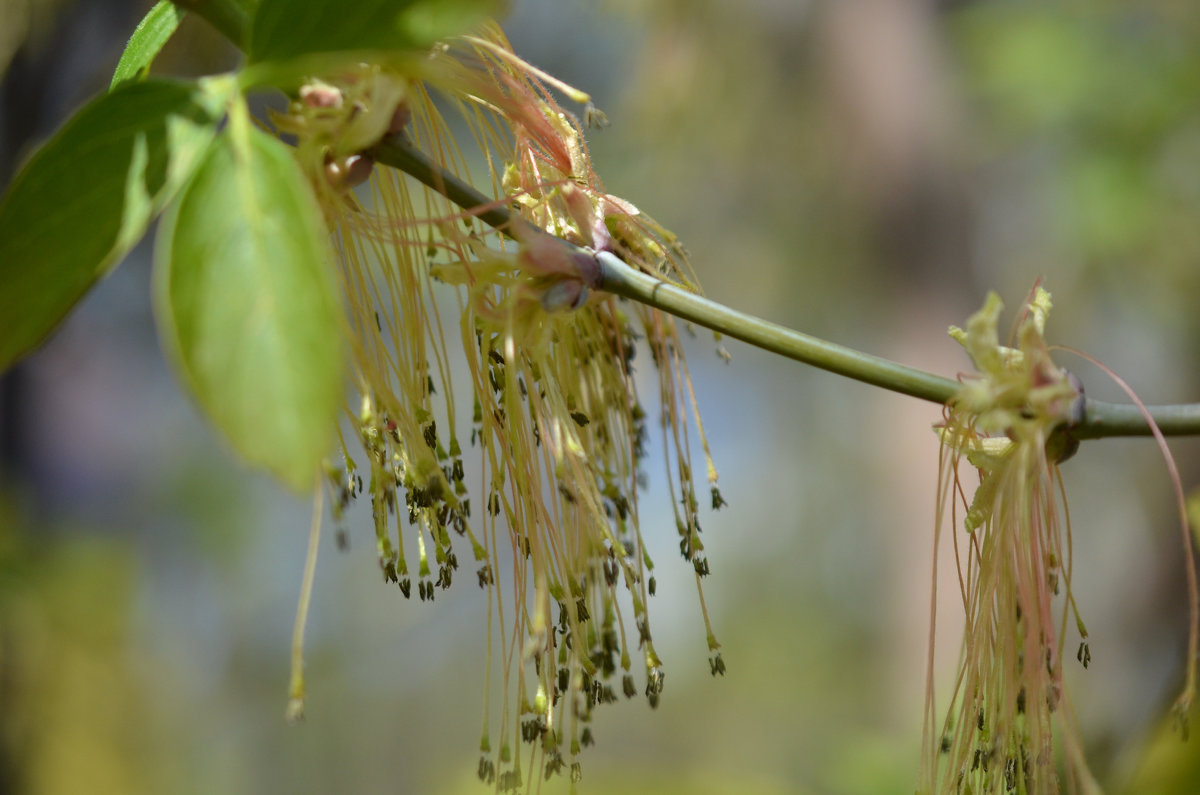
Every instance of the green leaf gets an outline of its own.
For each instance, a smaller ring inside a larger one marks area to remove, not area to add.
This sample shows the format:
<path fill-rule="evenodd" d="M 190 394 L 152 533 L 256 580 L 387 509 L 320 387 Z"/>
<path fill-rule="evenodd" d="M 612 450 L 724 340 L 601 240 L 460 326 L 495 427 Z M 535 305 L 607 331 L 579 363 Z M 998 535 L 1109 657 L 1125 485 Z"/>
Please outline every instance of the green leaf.
<path fill-rule="evenodd" d="M 417 51 L 427 49 L 439 39 L 464 32 L 494 12 L 500 4 L 495 0 L 358 0 L 352 3 L 341 0 L 262 0 L 252 23 L 248 53 L 251 62 L 280 61 L 311 55 L 357 51 Z"/>
<path fill-rule="evenodd" d="M 232 112 L 230 126 L 217 140 L 179 202 L 165 217 L 158 243 L 154 298 L 162 342 L 205 411 L 245 460 L 268 470 L 297 492 L 312 488 L 321 458 L 329 451 L 342 394 L 342 325 L 338 286 L 330 267 L 325 226 L 311 190 L 287 146 L 250 126 L 244 110 Z"/>
<path fill-rule="evenodd" d="M 185 12 L 168 0 L 159 0 L 136 27 L 117 65 L 110 86 L 110 91 L 127 82 L 141 80 L 146 76 L 154 59 L 175 31 L 183 17 Z"/>
<path fill-rule="evenodd" d="M 227 38 L 240 49 L 244 49 L 249 24 L 257 4 L 256 0 L 173 0 L 173 2 L 205 20 L 217 31 Z"/>
<path fill-rule="evenodd" d="M 37 152 L 13 182 L 0 205 L 0 372 L 41 342 L 98 278 L 114 267 L 143 235 L 148 224 L 188 179 L 214 137 L 232 81 L 193 83 L 150 81 L 127 84 L 89 103 Z"/>

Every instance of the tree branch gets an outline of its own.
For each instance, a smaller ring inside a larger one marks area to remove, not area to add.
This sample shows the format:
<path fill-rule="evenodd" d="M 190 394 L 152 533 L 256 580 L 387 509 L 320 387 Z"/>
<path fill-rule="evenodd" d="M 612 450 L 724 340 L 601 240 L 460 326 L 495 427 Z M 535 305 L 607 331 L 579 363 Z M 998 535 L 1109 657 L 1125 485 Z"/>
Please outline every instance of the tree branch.
<path fill-rule="evenodd" d="M 610 252 L 601 252 L 596 256 L 602 267 L 601 289 L 647 305 L 779 355 L 863 382 L 937 403 L 945 403 L 958 391 L 959 384 L 952 380 L 826 341 L 732 309 L 632 268 Z"/>
<path fill-rule="evenodd" d="M 600 289 L 656 308 L 693 323 L 782 356 L 882 388 L 937 403 L 946 403 L 957 391 L 959 382 L 807 335 L 730 308 L 632 268 L 610 252 L 601 252 L 596 257 L 602 268 Z M 509 236 L 514 226 L 527 223 L 501 203 L 480 193 L 475 188 L 432 162 L 401 135 L 387 138 L 371 151 L 376 161 L 403 171 Z M 1150 436 L 1152 431 L 1136 406 L 1088 399 L 1084 421 L 1069 432 L 1079 440 L 1119 436 Z M 1149 406 L 1149 412 L 1165 435 L 1200 435 L 1200 404 Z"/>
<path fill-rule="evenodd" d="M 1071 430 L 1071 436 L 1080 440 L 1126 436 L 1152 436 L 1152 431 L 1136 406 L 1129 404 L 1120 404 L 1088 399 L 1084 421 Z M 1177 404 L 1173 405 L 1150 405 L 1146 407 L 1164 436 L 1200 436 L 1200 404 Z"/>

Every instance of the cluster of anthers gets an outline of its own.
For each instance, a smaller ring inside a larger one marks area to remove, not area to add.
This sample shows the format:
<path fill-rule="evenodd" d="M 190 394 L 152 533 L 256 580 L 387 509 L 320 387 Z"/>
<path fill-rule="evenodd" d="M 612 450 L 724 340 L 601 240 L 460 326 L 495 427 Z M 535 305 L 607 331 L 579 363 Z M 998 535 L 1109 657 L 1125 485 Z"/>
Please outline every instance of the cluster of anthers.
<path fill-rule="evenodd" d="M 610 250 L 632 266 L 695 290 L 683 253 L 672 236 L 627 202 L 607 194 L 591 168 L 580 122 L 556 105 L 541 74 L 513 55 L 498 26 L 442 45 L 408 70 L 367 66 L 305 86 L 276 125 L 291 136 L 319 194 L 334 236 L 346 302 L 353 373 L 361 397 L 350 410 L 362 457 L 344 447 L 344 465 L 328 467 L 337 515 L 360 494 L 370 500 L 382 575 L 408 596 L 432 601 L 467 561 L 489 603 L 488 672 L 498 656 L 505 684 L 497 744 L 491 740 L 487 687 L 479 776 L 505 790 L 522 786 L 522 770 L 580 773 L 575 755 L 593 739 L 588 726 L 594 706 L 643 692 L 654 706 L 664 685 L 663 666 L 654 645 L 647 599 L 655 593 L 654 567 L 642 539 L 638 506 L 652 412 L 660 415 L 680 552 L 699 580 L 710 571 L 700 534 L 699 499 L 692 468 L 692 432 L 703 450 L 713 509 L 722 504 L 675 323 L 669 315 L 592 291 L 600 275 L 594 252 Z M 370 152 L 378 141 L 398 136 L 452 173 L 466 176 L 469 165 L 439 107 L 457 111 L 453 130 L 470 129 L 496 200 L 515 220 L 499 231 L 393 169 L 373 168 Z M 635 388 L 634 357 L 639 347 L 649 352 L 657 375 L 658 406 L 647 411 Z M 723 674 L 724 664 L 705 612 L 710 670 Z M 456 400 L 451 375 L 456 370 L 469 379 L 470 402 Z M 460 417 L 470 407 L 469 437 L 459 437 Z M 463 461 L 469 446 L 478 449 L 478 466 Z M 645 671 L 641 686 L 634 679 L 635 658 Z M 526 768 L 516 738 L 528 744 Z M 580 92 L 552 82 L 575 99 Z"/>
<path fill-rule="evenodd" d="M 1067 619 L 1073 615 L 1080 638 L 1074 658 L 1086 668 L 1090 660 L 1088 636 L 1072 595 L 1071 529 L 1058 464 L 1075 451 L 1064 431 L 1082 420 L 1085 402 L 1079 381 L 1052 362 L 1043 334 L 1051 296 L 1038 286 L 1023 310 L 1012 347 L 1000 344 L 996 327 L 1003 304 L 993 293 L 965 329 L 951 328 L 951 335 L 964 346 L 977 368 L 946 407 L 944 423 L 938 428 L 943 443 L 939 481 L 938 535 L 948 512 L 966 621 L 960 664 L 948 715 L 939 730 L 933 695 L 932 647 L 926 707 L 926 736 L 921 793 L 1044 793 L 1060 789 L 1053 734 L 1057 724 L 1071 790 L 1094 791 L 1062 678 Z M 977 471 L 980 480 L 969 503 L 958 473 L 962 458 Z"/>

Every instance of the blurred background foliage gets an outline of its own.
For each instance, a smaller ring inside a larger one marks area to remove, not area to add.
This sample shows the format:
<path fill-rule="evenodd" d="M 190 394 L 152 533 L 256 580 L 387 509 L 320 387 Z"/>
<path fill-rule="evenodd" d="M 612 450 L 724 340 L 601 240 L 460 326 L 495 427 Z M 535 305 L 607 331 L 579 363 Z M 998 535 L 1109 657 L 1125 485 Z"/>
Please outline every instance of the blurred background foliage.
<path fill-rule="evenodd" d="M 683 237 L 710 297 L 781 323 L 949 375 L 968 365 L 945 334 L 995 289 L 1014 307 L 1040 276 L 1058 301 L 1047 337 L 1092 353 L 1126 377 L 1149 403 L 1200 399 L 1200 6 L 1178 0 L 514 0 L 506 27 L 520 55 L 594 94 L 614 124 L 592 135 L 593 156 L 609 190 L 633 201 Z M 291 623 L 309 511 L 230 459 L 172 380 L 155 343 L 147 289 L 150 247 L 145 244 L 85 302 L 48 344 L 0 383 L 0 792 L 473 792 L 483 681 L 484 598 L 463 584 L 426 605 L 406 601 L 380 581 L 367 516 L 351 516 L 346 554 L 325 534 L 308 642 L 309 719 L 293 727 L 283 721 Z M 655 712 L 638 699 L 597 715 L 597 746 L 584 753 L 584 791 L 599 793 L 911 793 L 916 779 L 927 628 L 938 409 L 786 363 L 731 342 L 728 366 L 699 332 L 689 353 L 728 507 L 704 523 L 713 572 L 705 586 L 729 675 L 711 679 L 689 570 L 673 556 L 674 534 L 656 470 L 642 510 L 658 563 L 657 644 L 667 661 L 667 691 Z M 1091 636 L 1094 664 L 1069 676 L 1095 773 L 1112 792 L 1200 791 L 1200 752 L 1171 732 L 1163 715 L 1180 688 L 1186 628 L 1181 556 L 1165 468 L 1147 441 L 1089 442 L 1064 470 L 1075 528 L 1076 590 Z M 0 0 L 0 185 L 73 108 L 106 86 L 126 36 L 149 4 L 127 0 Z M 237 56 L 201 23 L 190 19 L 157 65 L 162 72 L 194 75 L 228 67 Z M 936 669 L 944 690 L 958 650 L 953 580 L 943 580 Z M 1200 482 L 1197 441 L 1173 442 L 1188 489 Z M 1092 367 L 1062 355 L 1096 397 L 1123 399 Z"/>

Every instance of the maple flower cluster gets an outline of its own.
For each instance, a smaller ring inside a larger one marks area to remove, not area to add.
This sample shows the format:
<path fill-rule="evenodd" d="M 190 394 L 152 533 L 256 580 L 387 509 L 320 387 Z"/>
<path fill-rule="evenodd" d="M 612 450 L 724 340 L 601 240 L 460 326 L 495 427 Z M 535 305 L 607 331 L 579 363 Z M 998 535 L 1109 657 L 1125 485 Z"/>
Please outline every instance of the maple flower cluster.
<path fill-rule="evenodd" d="M 926 708 L 926 739 L 920 793 L 1039 793 L 1059 791 L 1060 779 L 1054 737 L 1060 738 L 1071 790 L 1093 791 L 1095 784 L 1085 764 L 1070 702 L 1063 688 L 1064 656 L 1072 656 L 1086 668 L 1091 659 L 1087 633 L 1071 592 L 1072 571 L 1070 525 L 1058 464 L 1075 451 L 1063 431 L 1082 420 L 1084 401 L 1079 381 L 1053 363 L 1043 336 L 1051 296 L 1038 286 L 1023 310 L 1012 347 L 1000 344 L 996 326 L 1003 304 L 993 293 L 964 329 L 951 328 L 951 335 L 969 352 L 978 372 L 964 378 L 962 387 L 946 407 L 944 423 L 938 428 L 942 440 L 938 532 L 948 512 L 966 624 L 950 711 L 939 730 L 930 671 Z M 958 472 L 963 458 L 980 476 L 969 504 Z M 1079 647 L 1064 655 L 1068 617 L 1074 618 L 1079 637 Z"/>
<path fill-rule="evenodd" d="M 709 572 L 699 523 L 700 499 L 693 470 L 693 445 L 706 463 L 707 493 L 714 509 L 722 504 L 676 325 L 671 316 L 594 291 L 600 270 L 593 253 L 610 250 L 632 266 L 695 291 L 695 280 L 675 239 L 634 206 L 605 192 L 590 163 L 581 123 L 557 105 L 538 72 L 515 57 L 497 26 L 452 40 L 408 68 L 375 65 L 309 82 L 275 124 L 297 139 L 298 154 L 316 187 L 335 238 L 358 398 L 349 410 L 357 446 L 344 439 L 345 462 L 328 468 L 337 515 L 358 496 L 371 501 L 378 560 L 385 579 L 426 602 L 468 570 L 489 601 L 489 667 L 497 660 L 504 683 L 496 740 L 486 694 L 479 776 L 505 790 L 523 786 L 523 772 L 580 775 L 576 754 L 592 740 L 589 722 L 596 705 L 641 693 L 656 705 L 664 683 L 663 663 L 655 649 L 648 602 L 656 584 L 638 516 L 650 425 L 661 424 L 680 552 L 699 580 Z M 448 172 L 467 179 L 470 166 L 486 170 L 495 204 L 512 212 L 514 222 L 500 231 L 396 170 L 373 167 L 371 146 L 390 135 L 421 151 Z M 634 358 L 647 350 L 656 374 L 656 399 L 648 408 L 635 389 Z M 724 663 L 705 611 L 710 667 L 723 674 Z M 466 128 L 478 146 L 473 161 L 455 143 Z M 468 398 L 458 401 L 451 372 L 466 373 Z M 476 464 L 463 460 L 474 447 Z"/>

